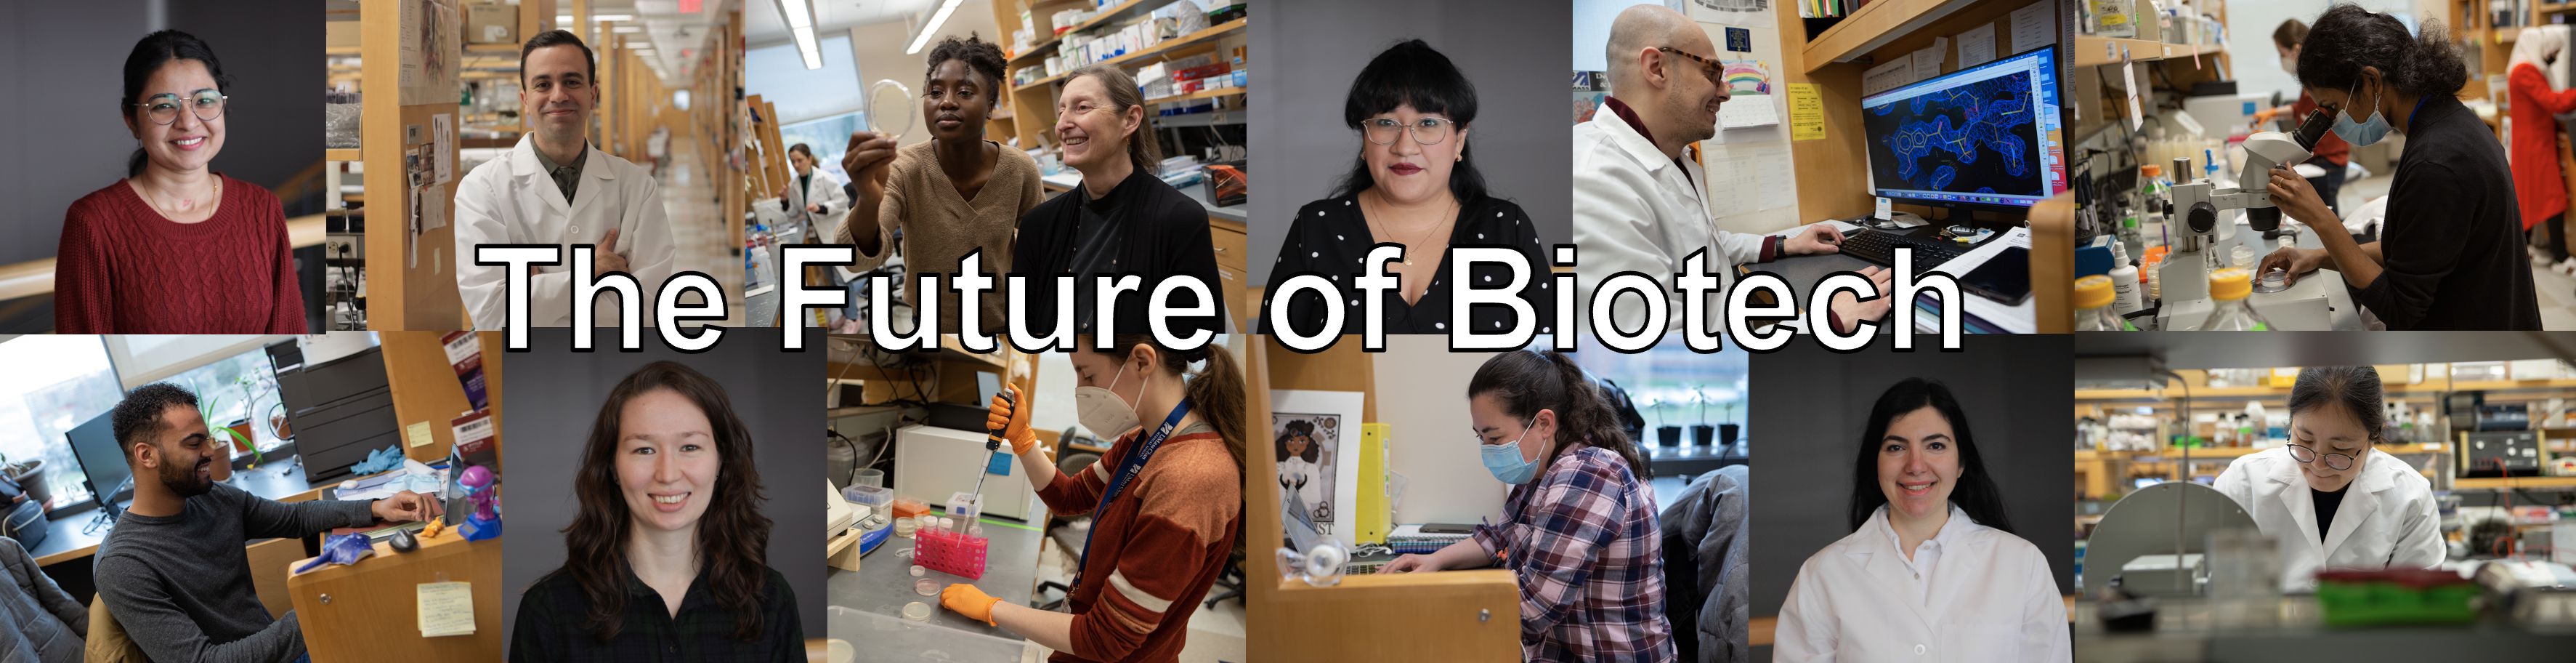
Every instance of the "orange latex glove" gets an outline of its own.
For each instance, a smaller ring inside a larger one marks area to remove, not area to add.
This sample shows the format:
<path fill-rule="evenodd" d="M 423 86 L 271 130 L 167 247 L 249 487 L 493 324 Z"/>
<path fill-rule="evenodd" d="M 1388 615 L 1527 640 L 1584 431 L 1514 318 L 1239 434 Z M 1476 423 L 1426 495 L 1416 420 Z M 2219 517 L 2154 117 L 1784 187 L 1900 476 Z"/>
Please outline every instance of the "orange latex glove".
<path fill-rule="evenodd" d="M 2257 111 L 2253 117 L 2254 123 L 2258 128 L 2269 125 L 2278 114 L 2279 108 L 2266 108 Z"/>
<path fill-rule="evenodd" d="M 941 593 L 941 602 L 944 607 L 971 618 L 996 626 L 993 616 L 993 609 L 1001 600 L 987 594 L 970 584 L 957 583 L 947 586 Z"/>
<path fill-rule="evenodd" d="M 990 403 L 988 414 L 988 438 L 1007 442 L 1015 454 L 1024 454 L 1037 446 L 1037 440 L 1030 428 L 1029 413 L 1034 407 L 1017 386 L 1005 384 L 1004 388 L 1008 398 L 1003 394 L 997 394 Z M 1001 431 L 997 437 L 989 431 Z"/>

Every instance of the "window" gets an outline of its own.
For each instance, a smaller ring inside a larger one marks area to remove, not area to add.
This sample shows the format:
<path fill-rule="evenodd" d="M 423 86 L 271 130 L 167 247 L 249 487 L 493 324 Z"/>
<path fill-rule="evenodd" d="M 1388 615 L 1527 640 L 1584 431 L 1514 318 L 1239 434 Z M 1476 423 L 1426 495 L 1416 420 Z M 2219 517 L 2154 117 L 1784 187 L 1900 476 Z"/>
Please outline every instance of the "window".
<path fill-rule="evenodd" d="M 1748 353 L 1737 351 L 1699 354 L 1678 343 L 1662 343 L 1646 351 L 1634 354 L 1619 353 L 1600 345 L 1596 337 L 1584 335 L 1574 356 L 1579 364 L 1597 376 L 1616 382 L 1628 395 L 1647 425 L 1640 447 L 1666 446 L 1661 435 L 1677 435 L 1680 447 L 1698 446 L 1692 426 L 1705 424 L 1715 428 L 1734 423 L 1739 431 L 1748 415 Z"/>
<path fill-rule="evenodd" d="M 229 427 L 244 424 L 261 451 L 271 450 L 283 443 L 273 429 L 272 417 L 282 412 L 273 368 L 264 349 L 254 348 L 180 373 L 166 380 L 196 393 L 202 410 L 212 427 Z M 240 458 L 251 454 L 236 443 L 231 457 Z M 216 431 L 215 439 L 232 444 L 229 436 Z"/>
<path fill-rule="evenodd" d="M 831 173 L 842 181 L 850 181 L 850 174 L 842 170 L 841 161 L 845 154 L 852 134 L 865 129 L 865 112 L 860 111 L 831 116 L 780 127 L 781 142 L 786 145 L 806 144 L 817 160 L 817 170 Z"/>
<path fill-rule="evenodd" d="M 49 493 L 50 508 L 77 504 L 91 499 L 83 485 L 84 473 L 63 434 L 112 409 L 123 398 L 118 379 L 99 336 L 23 335 L 0 343 L 0 365 L 10 366 L 10 379 L 0 381 L 0 453 L 10 465 L 41 459 L 41 479 Z"/>

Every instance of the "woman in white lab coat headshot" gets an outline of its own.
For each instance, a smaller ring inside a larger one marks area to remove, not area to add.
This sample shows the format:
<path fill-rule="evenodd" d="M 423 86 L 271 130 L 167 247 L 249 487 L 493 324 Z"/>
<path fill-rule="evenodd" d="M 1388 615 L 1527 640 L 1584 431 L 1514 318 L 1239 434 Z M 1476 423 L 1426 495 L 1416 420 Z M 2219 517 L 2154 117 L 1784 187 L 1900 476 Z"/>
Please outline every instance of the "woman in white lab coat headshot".
<path fill-rule="evenodd" d="M 2049 563 L 2037 546 L 2013 533 L 1999 487 L 1978 454 L 1966 414 L 1948 388 L 1939 382 L 1907 377 L 1878 397 L 1856 448 L 1848 515 L 1852 533 L 1813 554 L 1800 566 L 1778 618 L 1773 650 L 1781 663 L 1904 660 L 2000 662 L 2070 660 L 2072 645 L 2066 609 Z"/>
<path fill-rule="evenodd" d="M 2278 540 L 2283 591 L 2313 591 L 2316 572 L 2323 569 L 2427 568 L 2445 561 L 2446 552 L 2429 480 L 2399 458 L 2376 449 L 2385 423 L 2380 376 L 2370 365 L 2302 368 L 2289 395 L 2290 422 L 2286 444 L 2237 458 L 2220 474 L 2214 486 L 2244 507 L 2264 534 Z"/>

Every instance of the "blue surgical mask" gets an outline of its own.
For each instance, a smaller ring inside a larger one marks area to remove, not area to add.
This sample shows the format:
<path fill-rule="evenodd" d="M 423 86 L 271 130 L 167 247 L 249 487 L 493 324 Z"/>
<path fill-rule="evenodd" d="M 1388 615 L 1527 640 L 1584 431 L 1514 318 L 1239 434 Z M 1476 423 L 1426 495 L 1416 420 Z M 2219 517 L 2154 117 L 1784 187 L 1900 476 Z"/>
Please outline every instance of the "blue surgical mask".
<path fill-rule="evenodd" d="M 1526 483 L 1533 478 L 1537 467 L 1537 462 L 1523 458 L 1520 444 L 1527 434 L 1526 428 L 1523 435 L 1510 443 L 1498 445 L 1481 445 L 1482 462 L 1493 476 L 1504 483 L 1516 485 Z"/>
<path fill-rule="evenodd" d="M 2390 132 L 2391 127 L 2383 114 L 2379 111 L 2380 99 L 2375 95 L 2370 116 L 2366 121 L 2356 122 L 2350 119 L 2349 108 L 2335 114 L 2336 122 L 2332 129 L 2333 133 L 2354 146 L 2367 146 L 2380 141 Z M 2358 80 L 2354 89 L 2347 97 L 2347 104 L 2357 94 Z"/>

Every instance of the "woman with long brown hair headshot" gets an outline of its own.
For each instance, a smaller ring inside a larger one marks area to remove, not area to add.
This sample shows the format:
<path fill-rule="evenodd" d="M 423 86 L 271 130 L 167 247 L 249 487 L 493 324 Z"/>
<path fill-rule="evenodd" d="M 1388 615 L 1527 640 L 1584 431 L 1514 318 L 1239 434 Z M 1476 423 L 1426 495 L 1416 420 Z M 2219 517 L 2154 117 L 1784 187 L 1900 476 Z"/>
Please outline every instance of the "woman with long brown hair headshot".
<path fill-rule="evenodd" d="M 1094 519 L 1064 613 L 1004 602 L 969 584 L 950 584 L 940 596 L 946 608 L 1021 636 L 1056 652 L 1052 661 L 1176 661 L 1185 644 L 1190 619 L 1242 540 L 1242 495 L 1247 432 L 1244 377 L 1230 351 L 1215 343 L 1181 351 L 1141 334 L 1115 336 L 1110 350 L 1095 350 L 1090 336 L 1081 336 L 1069 359 L 1078 386 L 1073 394 L 1082 428 L 1117 442 L 1090 468 L 1068 474 L 1058 472 L 1029 425 L 1034 396 L 1013 387 L 990 402 L 987 425 L 1025 464 L 1027 478 L 1051 511 L 1060 514 L 1090 513 Z"/>
<path fill-rule="evenodd" d="M 537 581 L 522 597 L 509 654 L 511 661 L 803 661 L 803 632 L 792 589 L 779 572 L 764 565 L 772 522 L 759 511 L 764 498 L 749 432 L 718 383 L 685 365 L 660 360 L 635 371 L 611 390 L 587 439 L 573 489 L 580 505 L 571 525 L 565 528 L 565 564 Z"/>

